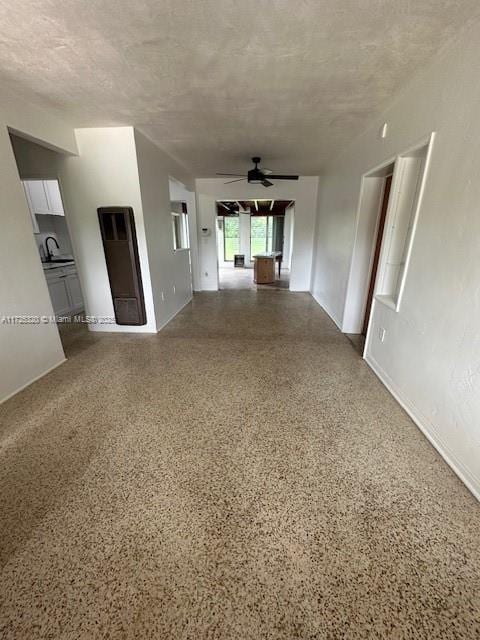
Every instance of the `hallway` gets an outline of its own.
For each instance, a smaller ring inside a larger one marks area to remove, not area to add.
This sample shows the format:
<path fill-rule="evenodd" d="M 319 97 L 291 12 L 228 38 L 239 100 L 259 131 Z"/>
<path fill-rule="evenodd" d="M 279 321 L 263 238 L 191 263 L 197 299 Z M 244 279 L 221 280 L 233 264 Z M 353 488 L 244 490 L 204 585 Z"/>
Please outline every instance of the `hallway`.
<path fill-rule="evenodd" d="M 159 334 L 95 334 L 73 326 L 67 345 L 68 362 L 0 406 L 0 636 L 6 640 L 25 638 L 128 638 L 250 640 L 362 638 L 477 638 L 480 613 L 480 516 L 478 504 L 309 294 L 262 290 L 202 292 Z"/>

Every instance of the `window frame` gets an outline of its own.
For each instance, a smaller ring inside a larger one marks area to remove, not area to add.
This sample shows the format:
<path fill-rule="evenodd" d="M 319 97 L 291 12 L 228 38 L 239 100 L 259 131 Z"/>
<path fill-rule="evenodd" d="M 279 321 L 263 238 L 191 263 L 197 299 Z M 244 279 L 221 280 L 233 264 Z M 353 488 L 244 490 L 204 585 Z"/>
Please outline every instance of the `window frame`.
<path fill-rule="evenodd" d="M 182 211 L 174 211 L 175 205 L 178 203 L 171 203 L 172 232 L 173 240 L 173 252 L 189 250 L 190 248 L 189 236 L 188 215 L 187 207 L 185 202 L 180 202 Z"/>

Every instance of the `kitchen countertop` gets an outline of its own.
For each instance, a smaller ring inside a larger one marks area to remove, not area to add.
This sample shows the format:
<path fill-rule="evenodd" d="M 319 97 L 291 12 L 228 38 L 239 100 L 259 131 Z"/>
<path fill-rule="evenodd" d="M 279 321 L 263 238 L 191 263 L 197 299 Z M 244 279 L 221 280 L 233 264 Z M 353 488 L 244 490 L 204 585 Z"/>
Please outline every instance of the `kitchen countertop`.
<path fill-rule="evenodd" d="M 273 259 L 283 254 L 280 252 L 264 252 L 253 255 L 253 258 L 269 258 Z"/>
<path fill-rule="evenodd" d="M 75 263 L 73 260 L 72 261 L 64 262 L 46 262 L 42 263 L 42 266 L 44 270 L 49 270 L 57 268 L 65 267 L 74 265 Z"/>

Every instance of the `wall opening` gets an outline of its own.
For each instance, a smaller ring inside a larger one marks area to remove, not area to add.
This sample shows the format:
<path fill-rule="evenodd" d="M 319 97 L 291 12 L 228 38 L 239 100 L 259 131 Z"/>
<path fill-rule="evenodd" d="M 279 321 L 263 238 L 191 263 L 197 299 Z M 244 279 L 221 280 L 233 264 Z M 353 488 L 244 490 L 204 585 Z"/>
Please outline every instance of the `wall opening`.
<path fill-rule="evenodd" d="M 383 236 L 381 262 L 379 276 L 375 291 L 377 298 L 389 304 L 398 312 L 407 274 L 409 258 L 413 244 L 425 176 L 426 162 L 429 146 L 424 145 L 419 148 L 398 157 L 395 164 L 392 187 L 392 196 L 388 207 L 387 218 Z"/>
<path fill-rule="evenodd" d="M 293 217 L 294 205 L 293 201 L 275 200 L 248 200 L 244 201 L 222 200 L 216 202 L 216 237 L 219 289 L 251 289 L 262 285 L 279 288 L 289 289 L 293 231 Z M 259 264 L 258 256 L 263 257 L 265 270 L 259 275 L 256 270 Z"/>
<path fill-rule="evenodd" d="M 428 139 L 363 175 L 358 206 L 355 242 L 352 257 L 342 328 L 345 333 L 366 336 L 376 302 L 383 303 L 396 311 L 400 309 L 423 191 L 434 137 L 433 132 Z"/>
<path fill-rule="evenodd" d="M 84 300 L 73 249 L 70 231 L 67 222 L 68 213 L 66 209 L 58 176 L 63 155 L 39 144 L 21 137 L 10 132 L 10 139 L 31 219 L 33 233 L 53 309 L 54 317 L 50 320 L 58 325 L 60 340 L 68 357 L 72 345 L 77 341 L 79 333 L 86 331 L 84 308 Z"/>

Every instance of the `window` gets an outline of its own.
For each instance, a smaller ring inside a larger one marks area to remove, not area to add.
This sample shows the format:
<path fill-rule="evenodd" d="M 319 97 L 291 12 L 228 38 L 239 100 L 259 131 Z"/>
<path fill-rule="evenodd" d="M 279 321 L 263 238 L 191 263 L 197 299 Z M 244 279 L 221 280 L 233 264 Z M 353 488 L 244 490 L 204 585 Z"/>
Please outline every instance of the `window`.
<path fill-rule="evenodd" d="M 189 247 L 188 217 L 186 203 L 182 202 L 172 202 L 171 205 L 172 227 L 173 235 L 173 242 L 174 250 L 188 249 Z"/>
<path fill-rule="evenodd" d="M 251 227 L 250 229 L 251 243 L 250 247 L 251 251 L 251 256 L 264 252 L 271 252 L 273 244 L 273 224 L 274 216 L 251 216 Z"/>
<path fill-rule="evenodd" d="M 240 251 L 239 226 L 239 217 L 225 216 L 223 225 L 224 251 L 224 261 L 229 262 L 234 260 L 234 254 L 238 254 Z"/>

